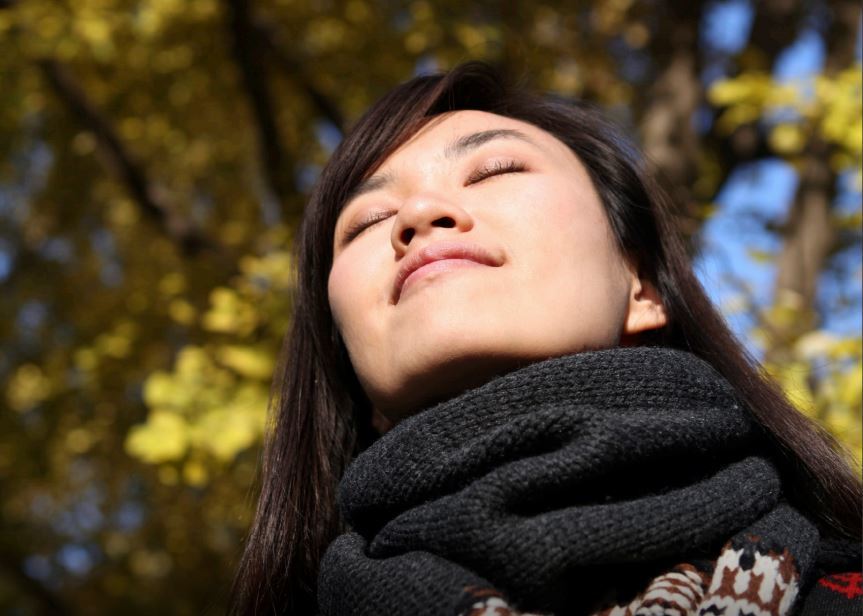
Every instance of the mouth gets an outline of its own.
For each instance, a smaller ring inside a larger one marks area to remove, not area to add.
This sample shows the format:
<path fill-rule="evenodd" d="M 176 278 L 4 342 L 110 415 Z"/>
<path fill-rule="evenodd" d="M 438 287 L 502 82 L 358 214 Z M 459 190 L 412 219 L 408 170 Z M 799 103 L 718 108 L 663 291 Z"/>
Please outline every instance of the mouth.
<path fill-rule="evenodd" d="M 424 247 L 418 251 L 408 255 L 404 259 L 394 281 L 392 296 L 392 303 L 397 304 L 406 285 L 413 282 L 422 276 L 437 271 L 447 271 L 464 267 L 474 267 L 479 265 L 497 267 L 503 264 L 503 260 L 479 245 L 459 242 L 438 242 Z"/>

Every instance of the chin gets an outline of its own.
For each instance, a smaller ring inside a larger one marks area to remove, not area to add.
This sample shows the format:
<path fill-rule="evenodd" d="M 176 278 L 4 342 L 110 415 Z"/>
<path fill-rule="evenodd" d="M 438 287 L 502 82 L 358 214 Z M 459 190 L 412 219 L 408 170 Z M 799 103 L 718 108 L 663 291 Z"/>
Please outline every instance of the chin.
<path fill-rule="evenodd" d="M 375 402 L 375 406 L 390 419 L 395 422 L 433 405 L 456 396 L 470 389 L 478 387 L 499 376 L 544 357 L 527 357 L 522 353 L 514 353 L 512 348 L 496 348 L 492 345 L 478 347 L 474 338 L 472 348 L 446 348 L 442 344 L 421 356 L 413 356 L 409 365 L 401 373 L 392 375 L 394 381 L 388 392 Z"/>

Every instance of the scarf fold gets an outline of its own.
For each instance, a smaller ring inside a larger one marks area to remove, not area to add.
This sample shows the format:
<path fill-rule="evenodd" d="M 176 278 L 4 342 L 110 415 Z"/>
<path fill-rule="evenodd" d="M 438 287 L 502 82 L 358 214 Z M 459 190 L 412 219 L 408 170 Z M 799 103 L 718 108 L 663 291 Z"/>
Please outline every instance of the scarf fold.
<path fill-rule="evenodd" d="M 681 350 L 637 347 L 585 352 L 532 364 L 407 418 L 384 435 L 349 466 L 339 486 L 338 503 L 351 530 L 331 543 L 321 563 L 318 598 L 323 616 L 360 615 L 601 614 L 605 616 L 652 614 L 790 614 L 801 583 L 808 578 L 819 550 L 817 527 L 783 500 L 780 475 L 768 456 L 764 433 L 738 401 L 730 385 L 706 362 Z"/>

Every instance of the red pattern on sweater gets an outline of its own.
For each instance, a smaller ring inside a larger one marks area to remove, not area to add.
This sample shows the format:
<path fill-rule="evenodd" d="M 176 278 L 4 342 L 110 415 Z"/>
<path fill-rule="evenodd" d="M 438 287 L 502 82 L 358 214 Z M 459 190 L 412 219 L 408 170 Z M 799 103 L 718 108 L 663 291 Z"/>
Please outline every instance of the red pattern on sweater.
<path fill-rule="evenodd" d="M 848 599 L 852 599 L 863 596 L 863 575 L 859 572 L 849 572 L 830 575 L 819 579 L 819 584 L 824 587 L 834 592 L 841 594 Z"/>

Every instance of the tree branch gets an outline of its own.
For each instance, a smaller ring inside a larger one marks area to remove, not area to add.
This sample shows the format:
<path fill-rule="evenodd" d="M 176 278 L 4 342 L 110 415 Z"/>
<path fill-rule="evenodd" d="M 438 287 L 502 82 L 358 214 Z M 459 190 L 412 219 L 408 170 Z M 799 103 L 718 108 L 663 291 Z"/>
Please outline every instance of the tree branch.
<path fill-rule="evenodd" d="M 831 13 L 831 19 L 828 33 L 824 36 L 827 48 L 827 57 L 825 63 L 825 73 L 834 74 L 853 65 L 855 61 L 857 34 L 863 8 L 857 0 L 832 0 L 828 3 Z"/>
<path fill-rule="evenodd" d="M 313 84 L 301 62 L 289 54 L 286 46 L 281 39 L 273 24 L 258 19 L 254 21 L 253 26 L 258 34 L 266 52 L 274 59 L 285 77 L 297 83 L 306 94 L 322 116 L 344 135 L 346 128 L 346 123 L 343 115 L 335 103 L 331 100 Z"/>
<path fill-rule="evenodd" d="M 65 66 L 53 59 L 44 59 L 37 62 L 50 88 L 81 125 L 93 134 L 99 147 L 115 173 L 146 216 L 150 219 L 178 244 L 185 255 L 193 256 L 205 250 L 218 251 L 218 247 L 210 240 L 202 235 L 168 206 L 160 197 L 139 163 L 121 140 L 107 119 L 88 98 Z"/>
<path fill-rule="evenodd" d="M 224 0 L 225 4 L 229 30 L 233 41 L 233 54 L 241 75 L 250 104 L 257 137 L 257 142 L 266 180 L 270 189 L 283 206 L 287 204 L 291 195 L 297 192 L 293 178 L 293 164 L 281 143 L 270 88 L 265 75 L 265 59 L 259 44 L 258 30 L 253 27 L 249 0 Z"/>
<path fill-rule="evenodd" d="M 797 39 L 802 26 L 808 4 L 794 0 L 758 0 L 753 8 L 754 12 L 748 49 L 750 53 L 749 59 L 757 65 L 744 67 L 748 69 L 759 68 L 770 71 L 777 56 Z M 755 55 L 751 53 L 754 49 L 758 51 Z"/>

